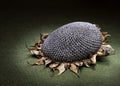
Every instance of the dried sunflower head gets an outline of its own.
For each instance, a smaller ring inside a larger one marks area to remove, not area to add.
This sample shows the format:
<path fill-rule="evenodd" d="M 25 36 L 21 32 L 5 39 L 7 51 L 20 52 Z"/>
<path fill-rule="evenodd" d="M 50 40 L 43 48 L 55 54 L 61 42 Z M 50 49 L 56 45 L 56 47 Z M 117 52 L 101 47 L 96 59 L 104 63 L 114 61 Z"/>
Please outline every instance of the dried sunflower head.
<path fill-rule="evenodd" d="M 76 74 L 78 75 L 78 67 L 84 66 L 89 67 L 90 64 L 96 64 L 96 57 L 99 56 L 99 57 L 104 56 L 111 54 L 115 50 L 108 44 L 107 43 L 107 37 L 110 36 L 107 32 L 101 32 L 99 27 L 98 27 L 94 24 L 93 24 L 86 22 L 73 22 L 62 26 L 58 28 L 54 31 L 48 35 L 49 34 L 46 34 L 40 35 L 40 39 L 33 47 L 29 49 L 33 55 L 39 57 L 39 60 L 35 63 L 32 65 L 37 65 L 44 64 L 54 70 L 56 69 L 60 71 L 59 72 L 57 75 L 59 75 L 63 73 L 66 69 L 70 69 L 71 70 Z"/>

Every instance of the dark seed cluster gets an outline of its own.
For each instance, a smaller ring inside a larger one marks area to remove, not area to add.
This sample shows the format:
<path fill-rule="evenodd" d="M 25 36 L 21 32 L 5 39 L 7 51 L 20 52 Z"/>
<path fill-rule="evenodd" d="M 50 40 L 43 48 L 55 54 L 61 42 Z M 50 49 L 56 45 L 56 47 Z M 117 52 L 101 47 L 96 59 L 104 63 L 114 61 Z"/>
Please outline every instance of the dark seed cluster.
<path fill-rule="evenodd" d="M 93 24 L 86 22 L 72 22 L 74 23 L 70 23 L 62 26 L 57 29 L 50 34 L 46 39 L 43 44 L 43 48 L 42 49 L 46 57 L 48 57 L 50 59 L 60 62 L 69 62 L 80 61 L 80 60 L 88 58 L 90 55 L 96 53 L 100 47 L 102 43 L 102 38 L 101 33 L 98 27 L 94 24 Z"/>

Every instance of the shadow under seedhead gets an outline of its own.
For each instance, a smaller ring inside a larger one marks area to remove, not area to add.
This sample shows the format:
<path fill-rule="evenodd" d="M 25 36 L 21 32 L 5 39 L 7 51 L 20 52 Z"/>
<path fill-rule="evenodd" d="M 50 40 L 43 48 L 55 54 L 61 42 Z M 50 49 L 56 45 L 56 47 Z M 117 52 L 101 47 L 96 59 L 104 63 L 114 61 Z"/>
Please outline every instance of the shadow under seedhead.
<path fill-rule="evenodd" d="M 105 57 L 98 57 L 96 58 L 97 62 L 97 64 L 105 65 L 109 65 L 109 61 L 110 62 L 108 58 L 104 56 Z"/>

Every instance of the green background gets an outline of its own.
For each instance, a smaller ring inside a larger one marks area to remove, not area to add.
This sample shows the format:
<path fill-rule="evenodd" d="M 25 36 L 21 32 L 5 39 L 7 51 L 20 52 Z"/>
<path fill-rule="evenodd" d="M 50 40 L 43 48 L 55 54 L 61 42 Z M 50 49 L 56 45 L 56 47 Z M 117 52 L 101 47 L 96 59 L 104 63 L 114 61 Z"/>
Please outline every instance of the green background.
<path fill-rule="evenodd" d="M 120 18 L 120 14 L 118 9 L 117 4 L 105 2 L 103 5 L 103 2 L 95 4 L 85 1 L 87 2 L 78 2 L 72 1 L 68 3 L 68 2 L 63 0 L 58 2 L 54 1 L 50 5 L 51 1 L 45 2 L 39 2 L 39 3 L 30 1 L 30 5 L 27 1 L 19 2 L 14 2 L 16 1 L 10 2 L 4 2 L 2 7 L 1 5 L 0 24 L 0 86 L 120 86 L 120 31 L 120 23 L 119 25 Z M 49 77 L 54 73 L 52 72 L 51 72 L 49 68 L 45 68 L 42 64 L 42 66 L 36 66 L 32 67 L 26 63 L 28 62 L 28 61 L 32 63 L 36 61 L 37 59 L 31 56 L 25 46 L 26 42 L 29 46 L 34 44 L 35 40 L 39 40 L 39 33 L 49 33 L 51 32 L 62 25 L 66 24 L 67 23 L 73 22 L 75 21 L 85 21 L 97 24 L 102 28 L 102 31 L 106 31 L 110 33 L 112 35 L 110 39 L 110 43 L 116 51 L 116 54 L 114 55 L 109 56 L 102 59 L 97 59 L 97 64 L 93 67 L 89 68 L 83 67 L 79 69 L 80 78 L 79 78 L 73 73 L 69 70 L 68 70 L 63 74 L 61 76 L 55 77 Z"/>

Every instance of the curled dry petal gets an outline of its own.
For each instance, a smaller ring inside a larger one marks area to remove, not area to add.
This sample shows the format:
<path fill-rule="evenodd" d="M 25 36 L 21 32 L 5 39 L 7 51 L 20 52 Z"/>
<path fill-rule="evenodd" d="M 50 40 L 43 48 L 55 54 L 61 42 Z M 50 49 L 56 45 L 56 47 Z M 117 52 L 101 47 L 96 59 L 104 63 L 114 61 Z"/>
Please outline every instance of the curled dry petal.
<path fill-rule="evenodd" d="M 97 54 L 95 54 L 91 57 L 93 58 L 90 58 L 92 62 L 92 64 L 96 64 L 96 58 Z"/>
<path fill-rule="evenodd" d="M 79 76 L 78 72 L 78 68 L 75 64 L 71 64 L 70 66 L 70 70 Z"/>
<path fill-rule="evenodd" d="M 47 65 L 51 63 L 53 61 L 49 59 L 48 59 L 46 60 L 45 61 L 45 65 Z"/>
<path fill-rule="evenodd" d="M 42 40 L 44 40 L 48 37 L 48 33 L 46 33 L 42 35 Z"/>
<path fill-rule="evenodd" d="M 52 69 L 58 66 L 59 63 L 52 63 L 54 64 L 50 64 L 49 67 Z"/>
<path fill-rule="evenodd" d="M 65 65 L 64 63 L 61 63 L 60 66 L 59 65 L 56 69 L 60 72 L 56 75 L 60 75 L 66 70 Z"/>
<path fill-rule="evenodd" d="M 77 62 L 75 62 L 75 65 L 78 66 L 83 66 L 83 62 L 81 61 Z"/>
<path fill-rule="evenodd" d="M 43 57 L 39 59 L 38 58 L 37 62 L 36 62 L 32 65 L 39 65 L 44 64 L 44 62 L 46 58 L 44 57 Z"/>
<path fill-rule="evenodd" d="M 31 54 L 34 55 L 39 55 L 39 51 L 35 50 L 30 50 Z"/>

